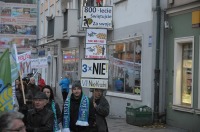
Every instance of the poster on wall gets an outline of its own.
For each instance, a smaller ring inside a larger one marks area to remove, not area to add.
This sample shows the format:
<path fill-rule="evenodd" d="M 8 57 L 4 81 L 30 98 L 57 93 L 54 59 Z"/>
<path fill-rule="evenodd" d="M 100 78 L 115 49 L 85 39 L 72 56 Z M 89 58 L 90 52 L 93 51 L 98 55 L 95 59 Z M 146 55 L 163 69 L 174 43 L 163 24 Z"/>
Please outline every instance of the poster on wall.
<path fill-rule="evenodd" d="M 37 44 L 36 43 L 36 36 L 37 28 L 36 30 L 37 20 L 37 4 L 25 4 L 5 3 L 1 3 L 0 6 L 1 11 L 0 16 L 0 52 L 11 45 L 12 44 L 16 44 L 17 48 L 18 48 L 18 52 L 23 53 L 28 51 L 31 50 L 31 45 Z M 37 53 L 35 51 L 31 53 Z M 30 2 L 33 3 L 35 2 Z"/>
<path fill-rule="evenodd" d="M 93 88 L 97 89 L 95 88 L 102 89 L 108 89 L 108 80 L 106 79 L 97 79 L 89 78 L 91 79 L 81 78 L 81 86 L 87 88 Z"/>
<path fill-rule="evenodd" d="M 86 43 L 89 44 L 93 44 L 91 43 L 96 44 L 106 44 L 107 38 L 107 29 L 87 29 L 86 34 Z"/>
<path fill-rule="evenodd" d="M 106 56 L 106 45 L 96 44 L 86 44 L 85 51 L 85 58 L 90 58 L 103 59 L 104 58 L 105 60 Z"/>
<path fill-rule="evenodd" d="M 107 29 L 112 28 L 112 19 L 113 15 L 112 11 L 112 7 L 96 7 L 86 6 L 81 9 L 83 9 L 82 13 L 83 11 L 82 26 L 84 28 L 105 28 Z"/>
<path fill-rule="evenodd" d="M 108 67 L 109 61 L 107 60 L 82 60 L 82 70 L 81 77 L 90 78 L 108 78 Z"/>

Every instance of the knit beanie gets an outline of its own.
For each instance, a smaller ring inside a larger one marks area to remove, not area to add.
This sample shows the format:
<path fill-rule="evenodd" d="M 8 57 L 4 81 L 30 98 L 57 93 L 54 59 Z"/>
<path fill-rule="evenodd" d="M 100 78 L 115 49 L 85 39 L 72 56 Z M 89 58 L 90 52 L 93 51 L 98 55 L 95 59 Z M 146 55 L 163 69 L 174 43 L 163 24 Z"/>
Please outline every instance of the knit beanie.
<path fill-rule="evenodd" d="M 82 91 L 82 87 L 81 84 L 80 80 L 77 80 L 73 82 L 75 83 L 72 84 L 72 89 L 76 87 L 77 87 L 81 88 Z"/>

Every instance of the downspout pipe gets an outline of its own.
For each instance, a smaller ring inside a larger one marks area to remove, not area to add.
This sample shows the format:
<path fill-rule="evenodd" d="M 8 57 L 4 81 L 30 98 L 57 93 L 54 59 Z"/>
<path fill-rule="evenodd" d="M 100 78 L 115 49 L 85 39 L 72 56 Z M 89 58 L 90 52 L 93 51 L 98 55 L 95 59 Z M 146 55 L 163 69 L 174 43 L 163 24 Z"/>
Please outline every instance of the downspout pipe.
<path fill-rule="evenodd" d="M 37 47 L 39 44 L 39 32 L 40 24 L 39 26 L 40 18 L 40 7 L 39 9 L 40 5 L 40 0 L 37 0 L 37 29 L 36 42 Z"/>
<path fill-rule="evenodd" d="M 154 122 L 158 122 L 159 120 L 159 96 L 160 80 L 160 72 L 159 61 L 160 57 L 159 59 L 160 53 L 160 33 L 161 17 L 161 13 L 160 0 L 156 0 L 156 6 L 157 22 L 156 37 L 156 58 L 155 62 L 154 77 L 154 113 L 153 118 Z"/>

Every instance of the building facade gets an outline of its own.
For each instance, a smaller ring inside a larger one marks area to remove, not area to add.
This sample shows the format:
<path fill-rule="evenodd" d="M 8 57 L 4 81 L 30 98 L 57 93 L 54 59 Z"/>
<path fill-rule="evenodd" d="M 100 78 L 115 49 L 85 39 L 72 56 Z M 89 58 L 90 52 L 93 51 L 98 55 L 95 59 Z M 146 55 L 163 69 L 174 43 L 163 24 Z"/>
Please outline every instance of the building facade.
<path fill-rule="evenodd" d="M 200 118 L 199 113 L 200 103 L 199 98 L 200 100 L 199 77 L 199 61 L 200 27 L 200 0 L 187 0 L 183 1 L 179 0 L 169 0 L 168 7 L 166 11 L 165 23 L 166 23 L 165 37 L 166 47 L 166 66 L 167 76 L 165 77 L 166 81 L 166 98 L 167 102 L 166 106 L 167 110 L 167 123 L 174 126 L 186 129 L 190 131 L 196 132 L 200 131 L 199 124 Z"/>
<path fill-rule="evenodd" d="M 110 115 L 124 118 L 126 115 L 126 106 L 131 105 L 135 107 L 146 105 L 153 109 L 154 109 L 154 75 L 156 52 L 156 34 L 158 26 L 157 28 L 157 15 L 156 0 L 138 0 L 134 1 L 130 0 L 103 0 L 98 3 L 93 0 L 40 0 L 39 5 L 39 43 L 38 48 L 45 51 L 45 56 L 49 58 L 49 66 L 46 72 L 48 79 L 47 83 L 54 87 L 55 92 L 60 93 L 58 83 L 63 75 L 67 73 L 70 75 L 72 82 L 77 79 L 81 79 L 81 60 L 84 59 L 85 53 L 85 46 L 84 48 L 86 29 L 81 26 L 84 18 L 82 15 L 82 10 L 83 6 L 89 6 L 93 7 L 97 6 L 112 7 L 113 15 L 112 28 L 107 30 L 107 55 L 106 57 L 109 61 L 109 67 L 108 88 L 106 96 L 110 104 Z M 159 90 L 161 92 L 159 109 L 164 111 L 164 102 L 163 90 Z M 90 95 L 89 89 L 84 89 L 86 95 Z M 162 80 L 157 85 L 162 85 Z M 162 60 L 158 65 L 162 65 Z M 160 48 L 162 52 L 162 46 Z M 156 55 L 160 57 L 160 54 Z"/>

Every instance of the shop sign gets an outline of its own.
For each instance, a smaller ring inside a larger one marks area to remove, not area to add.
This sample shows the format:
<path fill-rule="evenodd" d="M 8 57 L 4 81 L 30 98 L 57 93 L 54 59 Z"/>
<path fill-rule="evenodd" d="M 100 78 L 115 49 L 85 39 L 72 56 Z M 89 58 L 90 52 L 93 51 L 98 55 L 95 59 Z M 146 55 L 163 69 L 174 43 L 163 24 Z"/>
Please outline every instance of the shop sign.
<path fill-rule="evenodd" d="M 82 78 L 81 81 L 81 85 L 82 87 L 91 88 L 106 89 L 108 89 L 108 80 L 104 79 L 91 79 L 93 78 L 88 79 Z"/>
<path fill-rule="evenodd" d="M 108 78 L 108 67 L 109 61 L 107 60 L 82 60 L 82 74 L 81 74 L 84 79 L 84 77 L 89 78 Z"/>
<path fill-rule="evenodd" d="M 81 9 L 83 9 L 83 13 L 82 26 L 84 28 L 112 28 L 112 19 L 113 15 L 112 11 L 112 7 L 92 7 L 86 6 Z"/>
<path fill-rule="evenodd" d="M 87 29 L 86 34 L 86 43 L 91 44 L 106 44 L 107 38 L 107 29 Z"/>
<path fill-rule="evenodd" d="M 100 59 L 104 58 L 105 60 L 106 56 L 106 45 L 96 44 L 86 44 L 85 51 L 85 58 L 93 58 Z"/>

